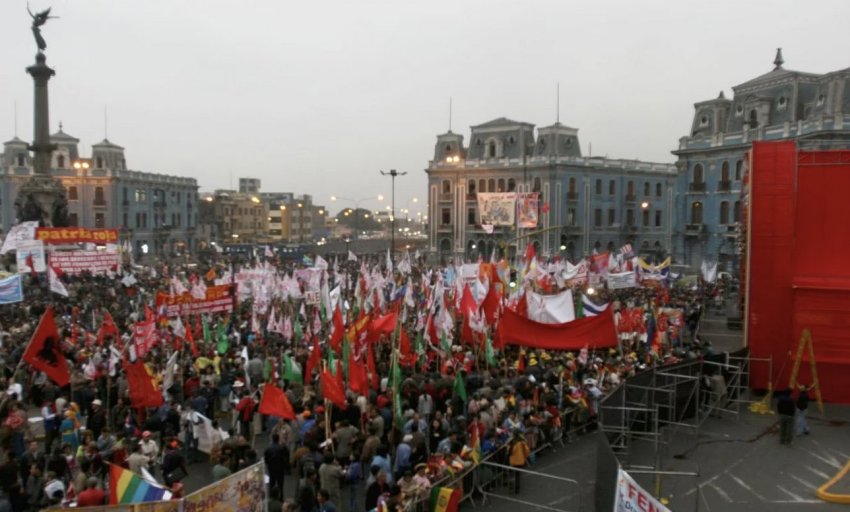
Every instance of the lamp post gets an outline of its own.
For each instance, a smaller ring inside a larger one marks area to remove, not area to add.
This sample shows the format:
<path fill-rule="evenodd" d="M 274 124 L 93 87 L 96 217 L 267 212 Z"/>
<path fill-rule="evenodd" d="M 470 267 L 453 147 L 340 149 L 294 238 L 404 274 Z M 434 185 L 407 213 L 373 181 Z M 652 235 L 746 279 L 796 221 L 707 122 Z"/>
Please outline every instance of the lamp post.
<path fill-rule="evenodd" d="M 381 175 L 385 176 L 389 175 L 392 179 L 391 216 L 391 249 L 390 247 L 391 258 L 394 254 L 395 222 L 395 178 L 398 176 L 403 176 L 407 174 L 407 172 L 399 172 L 392 168 L 389 172 L 380 171 Z"/>

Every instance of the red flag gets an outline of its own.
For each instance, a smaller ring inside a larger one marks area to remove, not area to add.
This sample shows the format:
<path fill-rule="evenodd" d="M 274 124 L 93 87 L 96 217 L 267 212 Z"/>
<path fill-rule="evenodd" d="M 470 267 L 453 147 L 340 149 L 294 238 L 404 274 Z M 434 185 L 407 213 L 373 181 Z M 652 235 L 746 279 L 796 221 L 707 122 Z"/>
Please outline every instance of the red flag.
<path fill-rule="evenodd" d="M 349 386 L 351 390 L 361 395 L 368 395 L 369 390 L 365 366 L 362 361 L 357 361 L 354 357 L 354 351 L 349 352 Z"/>
<path fill-rule="evenodd" d="M 473 297 L 468 284 L 464 284 L 463 292 L 460 304 L 460 310 L 463 315 L 466 316 L 473 314 L 477 311 L 478 307 L 477 303 Z"/>
<path fill-rule="evenodd" d="M 410 343 L 406 330 L 402 327 L 400 330 L 400 334 L 399 347 L 400 351 L 403 356 L 408 356 L 411 350 Z"/>
<path fill-rule="evenodd" d="M 43 372 L 59 386 L 63 387 L 69 383 L 70 376 L 65 357 L 60 348 L 60 337 L 55 322 L 52 308 L 48 308 L 43 315 L 37 327 L 23 356 L 23 360 L 38 370 Z"/>
<path fill-rule="evenodd" d="M 154 385 L 150 375 L 141 359 L 137 359 L 134 363 L 125 363 L 124 368 L 127 376 L 130 398 L 132 406 L 137 408 L 146 407 L 159 407 L 164 403 L 162 395 Z"/>
<path fill-rule="evenodd" d="M 103 320 L 97 335 L 97 341 L 98 345 L 102 345 L 104 340 L 107 335 L 112 335 L 116 340 L 119 336 L 119 331 L 111 315 L 108 311 L 105 311 Z"/>
<path fill-rule="evenodd" d="M 330 344 L 333 350 L 340 354 L 342 350 L 341 343 L 343 339 L 345 331 L 344 330 L 344 323 L 340 306 L 337 304 L 333 314 L 332 324 L 333 322 L 333 332 L 330 340 Z"/>
<path fill-rule="evenodd" d="M 524 352 L 520 351 L 519 355 L 519 359 L 517 365 L 517 372 L 521 374 L 525 372 L 526 367 L 525 360 L 525 356 Z"/>
<path fill-rule="evenodd" d="M 520 298 L 516 306 L 515 311 L 517 314 L 524 318 L 528 318 L 528 308 L 527 299 L 524 293 Z"/>
<path fill-rule="evenodd" d="M 498 335 L 498 345 L 511 344 L 550 350 L 577 350 L 588 345 L 598 348 L 617 347 L 617 338 L 610 306 L 597 316 L 587 317 L 561 324 L 543 324 L 523 317 L 509 309 L 504 309 L 504 315 L 499 324 Z"/>
<path fill-rule="evenodd" d="M 327 370 L 323 370 L 321 374 L 321 389 L 323 397 L 339 407 L 343 409 L 347 406 L 346 402 L 344 392 L 337 379 Z"/>
<path fill-rule="evenodd" d="M 195 341 L 192 327 L 190 322 L 187 318 L 186 326 L 187 324 L 185 340 L 189 343 L 191 351 L 192 351 L 193 357 L 197 358 L 199 356 L 199 352 Z"/>
<path fill-rule="evenodd" d="M 36 272 L 33 258 L 32 253 L 28 253 L 25 258 L 25 262 L 26 266 L 30 268 L 31 275 L 37 275 L 37 272 Z"/>
<path fill-rule="evenodd" d="M 285 393 L 279 388 L 272 384 L 264 384 L 263 389 L 263 395 L 259 407 L 259 412 L 265 415 L 278 417 L 289 420 L 294 420 L 296 416 L 293 408 Z"/>
<path fill-rule="evenodd" d="M 134 326 L 134 331 L 133 340 L 136 352 L 136 356 L 140 358 L 144 357 L 157 341 L 156 325 L 153 321 L 149 320 L 144 322 L 137 322 Z"/>
<path fill-rule="evenodd" d="M 536 257 L 536 251 L 535 247 L 533 243 L 528 243 L 527 245 L 525 257 L 526 261 L 526 265 L 529 265 L 532 260 Z"/>
<path fill-rule="evenodd" d="M 308 383 L 312 381 L 312 370 L 320 363 L 321 359 L 321 353 L 318 340 L 314 335 L 313 340 L 313 348 L 311 354 L 308 359 L 306 363 L 305 373 L 304 375 L 305 381 L 303 382 Z"/>
<path fill-rule="evenodd" d="M 500 308 L 501 301 L 499 294 L 496 290 L 496 281 L 490 281 L 489 289 L 482 303 L 482 309 L 488 325 L 494 325 Z"/>
<path fill-rule="evenodd" d="M 202 316 L 198 315 L 195 318 L 195 331 L 192 335 L 199 337 L 203 340 L 203 326 L 201 321 L 201 317 Z"/>
<path fill-rule="evenodd" d="M 378 317 L 371 321 L 368 328 L 368 337 L 369 341 L 376 341 L 380 338 L 380 334 L 385 334 L 389 336 L 395 329 L 398 319 L 398 314 L 397 310 L 392 312 Z"/>
<path fill-rule="evenodd" d="M 379 389 L 379 380 L 375 365 L 373 353 L 371 344 L 367 344 L 367 363 L 368 367 L 371 377 L 371 385 L 373 389 Z"/>

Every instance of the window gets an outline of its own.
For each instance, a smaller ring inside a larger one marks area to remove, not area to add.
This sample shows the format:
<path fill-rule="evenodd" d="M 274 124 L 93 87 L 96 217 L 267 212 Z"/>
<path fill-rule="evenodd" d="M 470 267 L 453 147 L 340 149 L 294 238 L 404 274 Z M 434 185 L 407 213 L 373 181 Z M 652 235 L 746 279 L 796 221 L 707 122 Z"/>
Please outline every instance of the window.
<path fill-rule="evenodd" d="M 57 158 L 57 168 L 64 168 L 65 166 L 65 156 L 63 155 L 58 155 Z"/>
<path fill-rule="evenodd" d="M 508 192 L 514 192 L 516 188 L 516 184 L 514 179 L 513 178 L 509 178 L 508 181 L 507 186 L 508 184 Z"/>
<path fill-rule="evenodd" d="M 566 224 L 569 226 L 575 226 L 576 224 L 576 209 L 574 208 L 568 208 L 567 211 L 567 219 Z"/>
<path fill-rule="evenodd" d="M 741 202 L 737 200 L 734 204 L 734 208 L 733 217 L 735 223 L 740 223 L 741 221 Z"/>
<path fill-rule="evenodd" d="M 646 197 L 650 196 L 651 192 L 651 185 L 649 182 L 645 182 L 644 184 L 644 188 L 643 195 Z"/>
<path fill-rule="evenodd" d="M 633 181 L 628 181 L 627 184 L 627 197 L 631 197 L 632 198 L 635 196 L 634 185 Z"/>
<path fill-rule="evenodd" d="M 736 181 L 740 181 L 742 176 L 742 171 L 743 161 L 739 159 L 736 163 L 735 172 L 735 179 Z"/>
<path fill-rule="evenodd" d="M 474 180 L 470 180 L 468 184 L 468 194 L 472 196 L 476 195 L 476 181 Z"/>
<path fill-rule="evenodd" d="M 102 169 L 103 167 L 103 161 L 102 157 L 97 157 L 96 160 L 96 168 L 98 169 Z"/>
<path fill-rule="evenodd" d="M 488 191 L 491 192 L 495 192 L 496 188 L 496 183 L 495 179 L 489 179 L 488 182 Z"/>
<path fill-rule="evenodd" d="M 709 120 L 708 116 L 704 115 L 702 115 L 700 119 L 700 126 L 703 127 L 708 126 L 709 122 Z"/>
<path fill-rule="evenodd" d="M 128 189 L 125 187 L 123 187 L 122 192 L 123 200 L 124 202 L 128 202 Z"/>
<path fill-rule="evenodd" d="M 597 179 L 595 183 L 595 194 L 600 195 L 602 194 L 602 181 L 601 179 Z"/>
<path fill-rule="evenodd" d="M 614 209 L 609 209 L 608 212 L 608 225 L 609 227 L 614 225 L 616 221 L 616 213 Z"/>
<path fill-rule="evenodd" d="M 479 192 L 484 193 L 488 192 L 487 187 L 486 180 L 482 179 L 480 179 L 478 183 L 478 186 Z"/>
<path fill-rule="evenodd" d="M 703 172 L 704 172 L 702 164 L 696 164 L 693 169 L 693 177 L 692 182 L 696 184 L 702 184 L 704 179 Z"/>
<path fill-rule="evenodd" d="M 749 114 L 749 124 L 751 129 L 759 127 L 758 126 L 758 115 L 756 110 L 752 109 Z"/>
<path fill-rule="evenodd" d="M 97 186 L 99 187 L 95 187 L 95 194 L 94 200 L 96 204 L 102 204 L 104 201 L 104 192 L 103 187 Z"/>
<path fill-rule="evenodd" d="M 68 188 L 68 200 L 77 200 L 78 198 L 78 190 L 76 186 L 71 186 L 69 187 Z"/>
<path fill-rule="evenodd" d="M 467 213 L 467 224 L 470 225 L 475 225 L 476 221 L 475 208 L 468 208 Z"/>
<path fill-rule="evenodd" d="M 69 225 L 73 227 L 77 227 L 78 225 L 78 214 L 76 213 L 69 213 L 69 218 L 68 216 L 69 221 Z"/>
<path fill-rule="evenodd" d="M 778 99 L 778 110 L 784 110 L 787 106 L 787 98 L 783 96 Z"/>
<path fill-rule="evenodd" d="M 691 224 L 702 224 L 703 220 L 703 206 L 701 202 L 694 202 L 691 206 Z"/>
<path fill-rule="evenodd" d="M 720 224 L 723 225 L 729 224 L 729 201 L 722 201 L 720 205 Z"/>
<path fill-rule="evenodd" d="M 594 226 L 599 228 L 602 224 L 602 210 L 598 208 L 594 210 Z"/>
<path fill-rule="evenodd" d="M 138 202 L 145 202 L 146 200 L 146 190 L 144 189 L 136 189 L 135 192 L 135 201 Z"/>
<path fill-rule="evenodd" d="M 736 108 L 736 116 L 741 117 L 743 114 L 744 109 L 742 105 L 738 105 Z"/>
<path fill-rule="evenodd" d="M 532 192 L 540 192 L 541 188 L 541 182 L 540 178 L 534 178 L 533 183 L 533 187 Z"/>
<path fill-rule="evenodd" d="M 629 208 L 626 212 L 626 225 L 629 226 L 635 226 L 634 210 Z"/>
<path fill-rule="evenodd" d="M 488 142 L 487 151 L 487 157 L 490 158 L 496 158 L 496 143 L 493 139 Z"/>
<path fill-rule="evenodd" d="M 657 183 L 656 186 L 656 195 L 657 197 L 661 197 L 663 188 L 661 183 Z"/>
<path fill-rule="evenodd" d="M 24 167 L 26 164 L 26 157 L 24 153 L 19 153 L 17 156 L 17 166 L 20 167 Z"/>
<path fill-rule="evenodd" d="M 817 106 L 821 106 L 824 104 L 825 98 L 824 94 L 820 94 L 817 99 Z"/>
<path fill-rule="evenodd" d="M 730 180 L 730 167 L 728 162 L 724 161 L 721 168 L 721 182 L 729 182 Z"/>
<path fill-rule="evenodd" d="M 615 180 L 611 180 L 609 181 L 608 194 L 614 196 L 615 195 L 616 187 Z"/>
<path fill-rule="evenodd" d="M 646 209 L 642 211 L 642 225 L 645 227 L 649 227 L 650 223 L 650 210 Z"/>
<path fill-rule="evenodd" d="M 452 224 L 451 223 L 451 210 L 448 208 L 442 208 L 441 213 L 441 224 L 445 226 Z"/>
<path fill-rule="evenodd" d="M 128 228 L 129 220 L 129 216 L 127 212 L 124 212 L 123 215 L 123 222 L 122 226 L 126 228 Z"/>
<path fill-rule="evenodd" d="M 147 212 L 143 213 L 142 214 L 142 226 L 143 228 L 147 228 L 148 224 Z"/>
<path fill-rule="evenodd" d="M 445 194 L 451 194 L 451 185 L 450 181 L 446 180 L 442 180 L 442 193 Z"/>
<path fill-rule="evenodd" d="M 502 193 L 500 192 L 505 192 L 505 180 L 503 179 L 499 179 L 497 183 L 497 189 L 496 191 Z"/>
<path fill-rule="evenodd" d="M 99 212 L 95 214 L 95 228 L 104 228 L 105 226 L 105 214 L 101 212 Z"/>
<path fill-rule="evenodd" d="M 570 197 L 575 197 L 576 195 L 576 180 L 573 176 L 569 178 L 568 187 L 568 193 Z"/>
<path fill-rule="evenodd" d="M 660 210 L 656 210 L 655 213 L 655 227 L 661 227 L 662 225 L 662 211 Z"/>

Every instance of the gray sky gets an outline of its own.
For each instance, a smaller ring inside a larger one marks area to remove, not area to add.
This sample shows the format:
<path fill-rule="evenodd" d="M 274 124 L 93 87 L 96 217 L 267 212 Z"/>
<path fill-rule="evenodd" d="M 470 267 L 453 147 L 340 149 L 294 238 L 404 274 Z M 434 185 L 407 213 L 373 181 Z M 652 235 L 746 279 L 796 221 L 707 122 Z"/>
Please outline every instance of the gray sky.
<path fill-rule="evenodd" d="M 715 0 L 711 1 L 551 0 L 530 2 L 499 0 L 410 1 L 328 0 L 322 2 L 190 0 L 31 0 L 33 10 L 51 6 L 60 19 L 50 20 L 44 29 L 49 63 L 58 73 L 51 83 L 51 133 L 62 120 L 66 132 L 80 138 L 83 155 L 104 136 L 104 106 L 108 107 L 108 139 L 125 147 L 131 169 L 196 177 L 203 191 L 236 185 L 238 176 L 261 177 L 264 191 L 310 193 L 336 211 L 328 199 L 333 194 L 357 199 L 390 192 L 390 182 L 377 171 L 393 168 L 410 173 L 397 181 L 397 209 L 426 193 L 425 167 L 432 156 L 436 134 L 447 131 L 449 96 L 454 98 L 453 130 L 469 138 L 469 126 L 504 116 L 541 125 L 554 123 L 556 82 L 561 84 L 561 122 L 578 128 L 583 151 L 592 143 L 594 155 L 672 162 L 671 151 L 690 126 L 693 102 L 714 98 L 722 88 L 731 97 L 731 87 L 770 70 L 776 47 L 783 47 L 787 69 L 824 73 L 850 66 L 850 39 L 843 28 L 850 16 L 850 1 Z M 13 136 L 13 103 L 18 102 L 18 136 L 31 140 L 32 84 L 24 70 L 36 53 L 24 0 L 1 0 L 0 11 L 0 140 Z"/>

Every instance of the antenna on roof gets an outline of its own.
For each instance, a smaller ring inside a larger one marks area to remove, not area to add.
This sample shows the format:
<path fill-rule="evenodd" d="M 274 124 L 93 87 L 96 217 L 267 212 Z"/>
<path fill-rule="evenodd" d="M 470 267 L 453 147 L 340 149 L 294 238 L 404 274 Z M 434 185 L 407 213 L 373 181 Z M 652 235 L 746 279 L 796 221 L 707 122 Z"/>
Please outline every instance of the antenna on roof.
<path fill-rule="evenodd" d="M 104 109 L 104 136 L 105 140 L 108 140 L 108 114 L 107 107 L 105 104 Z"/>
<path fill-rule="evenodd" d="M 560 84 L 561 83 L 557 82 L 556 89 L 556 123 L 560 123 Z"/>
<path fill-rule="evenodd" d="M 450 97 L 449 102 L 449 118 L 448 132 L 451 133 L 452 127 L 452 97 Z"/>

